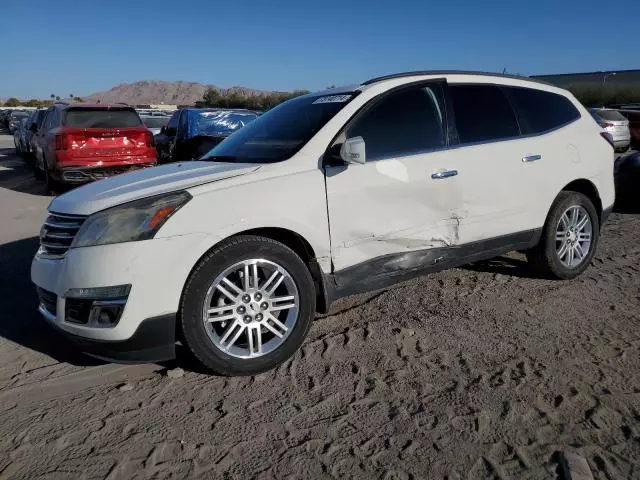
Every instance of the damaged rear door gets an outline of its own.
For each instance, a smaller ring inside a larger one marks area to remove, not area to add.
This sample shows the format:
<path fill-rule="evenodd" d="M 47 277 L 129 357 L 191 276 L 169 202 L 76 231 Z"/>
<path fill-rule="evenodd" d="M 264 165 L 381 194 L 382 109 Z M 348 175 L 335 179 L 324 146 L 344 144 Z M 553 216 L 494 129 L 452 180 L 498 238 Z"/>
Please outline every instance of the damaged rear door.
<path fill-rule="evenodd" d="M 365 140 L 366 163 L 345 165 L 338 162 L 326 162 L 325 167 L 332 254 L 334 272 L 355 266 L 375 265 L 376 276 L 411 269 L 437 262 L 439 249 L 455 246 L 460 242 L 459 230 L 462 199 L 459 189 L 455 187 L 457 170 L 447 150 L 449 132 L 445 99 L 446 82 L 439 80 L 406 85 L 386 93 L 371 101 L 349 123 L 333 143 L 328 152 L 334 151 L 348 138 L 361 137 Z"/>

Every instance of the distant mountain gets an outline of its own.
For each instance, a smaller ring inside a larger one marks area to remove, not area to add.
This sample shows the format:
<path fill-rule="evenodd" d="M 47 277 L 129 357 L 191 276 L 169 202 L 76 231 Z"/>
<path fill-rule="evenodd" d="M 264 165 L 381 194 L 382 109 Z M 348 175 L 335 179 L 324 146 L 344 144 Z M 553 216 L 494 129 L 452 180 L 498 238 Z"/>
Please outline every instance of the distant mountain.
<path fill-rule="evenodd" d="M 107 91 L 94 93 L 83 98 L 90 100 L 99 100 L 103 103 L 113 103 L 122 102 L 133 105 L 140 104 L 160 104 L 191 105 L 198 101 L 202 100 L 204 94 L 210 87 L 219 90 L 222 94 L 235 92 L 245 95 L 260 95 L 267 94 L 272 92 L 239 87 L 233 87 L 226 89 L 194 82 L 186 82 L 180 81 L 174 82 L 146 80 L 128 84 L 121 84 Z"/>

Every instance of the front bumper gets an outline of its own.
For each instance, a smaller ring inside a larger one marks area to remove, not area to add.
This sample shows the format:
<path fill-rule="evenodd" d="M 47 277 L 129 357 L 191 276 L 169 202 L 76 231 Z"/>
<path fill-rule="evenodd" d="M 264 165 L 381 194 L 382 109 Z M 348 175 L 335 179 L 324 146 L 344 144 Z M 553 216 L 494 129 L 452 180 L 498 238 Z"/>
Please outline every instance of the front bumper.
<path fill-rule="evenodd" d="M 107 359 L 130 362 L 137 361 L 143 362 L 167 359 L 173 351 L 174 336 L 175 314 L 178 310 L 183 287 L 196 259 L 189 254 L 200 250 L 205 234 L 190 234 L 128 243 L 69 249 L 62 259 L 50 259 L 37 255 L 32 262 L 31 273 L 32 282 L 41 289 L 51 294 L 49 301 L 41 311 L 48 323 L 62 331 L 89 353 Z M 70 289 L 82 289 L 106 287 L 116 285 L 132 285 L 118 323 L 110 328 L 90 326 L 78 323 L 66 318 L 67 294 Z M 150 335 L 148 331 L 160 331 L 165 333 Z M 128 352 L 132 353 L 115 356 L 111 353 Z"/>
<path fill-rule="evenodd" d="M 71 334 L 57 326 L 53 320 L 49 323 L 80 351 L 93 357 L 110 362 L 127 364 L 136 363 L 152 363 L 175 359 L 175 330 L 176 314 L 144 319 L 130 338 L 122 341 L 104 341 L 91 339 Z M 40 311 L 44 317 L 50 319 L 47 311 L 40 307 Z"/>

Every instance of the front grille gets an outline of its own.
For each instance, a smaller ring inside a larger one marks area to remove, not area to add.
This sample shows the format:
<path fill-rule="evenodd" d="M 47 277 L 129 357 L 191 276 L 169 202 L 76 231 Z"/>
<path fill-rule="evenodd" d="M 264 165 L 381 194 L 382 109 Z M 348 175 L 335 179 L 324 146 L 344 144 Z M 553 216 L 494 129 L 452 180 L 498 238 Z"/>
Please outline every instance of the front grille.
<path fill-rule="evenodd" d="M 48 312 L 55 316 L 57 312 L 57 294 L 53 293 L 38 287 L 37 292 L 39 300 L 40 305 L 44 307 Z"/>
<path fill-rule="evenodd" d="M 40 254 L 52 258 L 59 258 L 63 256 L 69 248 L 75 236 L 85 220 L 85 216 L 61 214 L 50 212 L 40 232 Z"/>

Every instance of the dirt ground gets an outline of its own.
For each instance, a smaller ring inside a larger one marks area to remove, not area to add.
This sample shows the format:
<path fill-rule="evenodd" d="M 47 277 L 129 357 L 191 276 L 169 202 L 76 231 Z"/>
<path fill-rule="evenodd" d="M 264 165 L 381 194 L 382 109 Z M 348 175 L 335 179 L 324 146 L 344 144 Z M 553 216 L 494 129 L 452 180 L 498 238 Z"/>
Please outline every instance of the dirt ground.
<path fill-rule="evenodd" d="M 251 378 L 223 378 L 204 374 L 183 355 L 172 364 L 127 366 L 100 363 L 75 352 L 40 320 L 35 310 L 37 301 L 29 279 L 30 260 L 37 247 L 37 236 L 49 200 L 11 152 L 6 136 L 0 154 L 0 478 L 60 479 L 205 478 L 528 479 L 559 479 L 558 452 L 573 451 L 585 456 L 596 479 L 640 478 L 640 214 L 616 212 L 606 224 L 594 262 L 582 277 L 566 283 L 531 278 L 522 257 L 518 254 L 428 276 L 380 292 L 349 298 L 335 305 L 331 314 L 318 317 L 303 348 L 277 370 Z"/>

